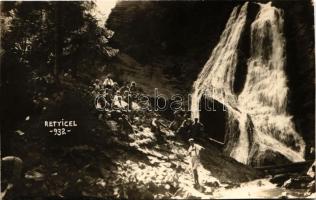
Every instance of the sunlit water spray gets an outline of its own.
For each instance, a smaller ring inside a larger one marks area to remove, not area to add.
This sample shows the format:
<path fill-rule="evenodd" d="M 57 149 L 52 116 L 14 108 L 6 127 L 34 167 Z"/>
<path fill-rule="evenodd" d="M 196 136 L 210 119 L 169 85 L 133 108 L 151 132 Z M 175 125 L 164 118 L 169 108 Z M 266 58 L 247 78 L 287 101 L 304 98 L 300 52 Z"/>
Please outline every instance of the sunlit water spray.
<path fill-rule="evenodd" d="M 251 49 L 245 85 L 240 95 L 236 95 L 233 91 L 238 54 L 237 48 L 243 32 L 245 28 L 248 3 L 245 3 L 238 11 L 238 6 L 233 10 L 218 43 L 198 77 L 193 86 L 192 103 L 191 108 L 193 117 L 199 118 L 199 104 L 203 93 L 211 88 L 214 92 L 205 97 L 216 100 L 228 107 L 228 111 L 239 123 L 239 139 L 230 151 L 230 156 L 245 164 L 249 163 L 250 157 L 255 155 L 250 153 L 255 143 L 260 148 L 256 150 L 263 152 L 268 149 L 283 155 L 292 161 L 303 161 L 305 144 L 302 138 L 296 131 L 291 116 L 286 111 L 288 96 L 287 80 L 284 68 L 286 58 L 284 50 L 285 48 L 285 40 L 283 34 L 283 11 L 272 6 L 271 3 L 264 4 L 260 4 L 260 9 L 255 19 L 251 25 Z M 253 137 L 251 145 L 249 142 L 249 133 Z M 250 121 L 254 128 L 249 130 Z"/>
<path fill-rule="evenodd" d="M 199 118 L 199 103 L 201 98 L 203 94 L 212 99 L 215 99 L 221 103 L 225 103 L 227 107 L 236 105 L 236 96 L 233 95 L 233 91 L 234 75 L 236 70 L 237 60 L 237 50 L 238 44 L 240 37 L 245 25 L 246 21 L 247 8 L 248 4 L 247 3 L 239 10 L 238 6 L 234 8 L 226 25 L 225 29 L 220 38 L 220 41 L 214 49 L 209 59 L 202 70 L 197 79 L 194 83 L 193 90 L 191 108 L 193 118 Z"/>

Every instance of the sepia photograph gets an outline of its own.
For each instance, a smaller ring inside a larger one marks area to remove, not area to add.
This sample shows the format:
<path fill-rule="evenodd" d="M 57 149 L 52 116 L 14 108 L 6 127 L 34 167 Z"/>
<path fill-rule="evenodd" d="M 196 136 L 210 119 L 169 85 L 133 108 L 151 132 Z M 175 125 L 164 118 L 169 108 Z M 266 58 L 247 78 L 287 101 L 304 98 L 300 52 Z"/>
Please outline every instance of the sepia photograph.
<path fill-rule="evenodd" d="M 316 199 L 315 184 L 315 22 L 314 0 L 99 0 L 67 1 L 11 1 L 1 0 L 0 4 L 1 14 L 0 18 L 1 132 L 1 200 L 85 200 L 151 199 Z"/>

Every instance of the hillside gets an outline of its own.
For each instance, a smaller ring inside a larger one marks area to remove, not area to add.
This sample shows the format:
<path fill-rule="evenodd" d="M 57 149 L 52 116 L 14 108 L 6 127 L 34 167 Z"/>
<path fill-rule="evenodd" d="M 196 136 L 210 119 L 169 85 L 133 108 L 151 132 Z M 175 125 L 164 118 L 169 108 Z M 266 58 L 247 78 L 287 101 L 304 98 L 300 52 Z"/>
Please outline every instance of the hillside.
<path fill-rule="evenodd" d="M 187 155 L 188 143 L 180 137 L 176 137 L 173 132 L 168 129 L 162 129 L 163 143 L 157 143 L 157 137 L 150 129 L 150 124 L 155 114 L 166 124 L 171 122 L 152 112 L 137 113 L 139 117 L 132 125 L 134 132 L 127 135 L 122 132 L 116 132 L 122 123 L 112 116 L 108 118 L 109 112 L 97 112 L 94 108 L 91 99 L 93 99 L 93 89 L 82 83 L 65 80 L 63 94 L 57 103 L 52 99 L 38 105 L 48 107 L 39 115 L 31 115 L 29 119 L 18 127 L 24 133 L 16 132 L 11 139 L 12 143 L 11 150 L 17 156 L 23 158 L 26 172 L 29 178 L 23 179 L 20 196 L 50 196 L 71 198 L 82 196 L 103 197 L 105 196 L 139 198 L 146 194 L 159 198 L 168 198 L 177 196 L 181 198 L 192 197 L 210 197 L 216 188 L 229 187 L 237 187 L 239 183 L 248 181 L 261 177 L 261 173 L 230 158 L 223 155 L 218 148 L 205 140 L 200 143 L 204 148 L 201 153 L 201 159 L 202 167 L 198 170 L 201 177 L 200 181 L 204 188 L 201 191 L 194 189 L 189 167 L 189 161 Z M 62 117 L 76 119 L 81 129 L 75 129 L 71 134 L 59 137 L 49 134 L 36 122 L 57 118 L 67 107 L 67 114 Z M 149 189 L 149 194 L 143 192 Z"/>

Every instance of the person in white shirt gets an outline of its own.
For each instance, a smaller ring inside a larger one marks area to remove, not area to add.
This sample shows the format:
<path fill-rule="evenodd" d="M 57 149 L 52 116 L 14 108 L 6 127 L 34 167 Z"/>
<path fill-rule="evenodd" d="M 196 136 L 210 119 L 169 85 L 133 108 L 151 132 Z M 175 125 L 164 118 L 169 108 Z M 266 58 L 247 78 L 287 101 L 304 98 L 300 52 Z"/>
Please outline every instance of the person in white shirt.
<path fill-rule="evenodd" d="M 121 96 L 118 94 L 115 95 L 113 101 L 114 99 L 114 106 L 115 106 L 121 109 L 125 109 L 128 105 L 125 101 L 122 100 L 122 96 Z"/>
<path fill-rule="evenodd" d="M 112 88 L 114 84 L 113 80 L 112 80 L 110 75 L 107 75 L 104 81 L 103 82 L 103 86 L 106 88 Z"/>
<path fill-rule="evenodd" d="M 197 169 L 200 163 L 200 153 L 201 147 L 198 145 L 194 143 L 194 139 L 192 138 L 189 139 L 190 146 L 188 150 L 188 154 L 190 158 L 190 162 L 191 168 L 193 175 L 195 186 L 199 186 L 198 174 Z"/>

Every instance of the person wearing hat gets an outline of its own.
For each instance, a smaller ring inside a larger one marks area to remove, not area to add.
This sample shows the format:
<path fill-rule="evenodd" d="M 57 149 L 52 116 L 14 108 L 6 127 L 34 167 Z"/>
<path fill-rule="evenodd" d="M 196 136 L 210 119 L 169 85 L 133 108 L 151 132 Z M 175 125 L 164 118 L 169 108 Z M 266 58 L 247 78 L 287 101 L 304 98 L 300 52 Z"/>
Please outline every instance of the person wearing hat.
<path fill-rule="evenodd" d="M 188 154 L 190 158 L 190 160 L 191 168 L 194 180 L 195 186 L 199 186 L 198 174 L 197 169 L 200 163 L 200 151 L 201 147 L 198 145 L 194 143 L 194 139 L 192 138 L 189 139 L 190 146 L 188 150 Z"/>
<path fill-rule="evenodd" d="M 129 87 L 129 92 L 133 94 L 136 92 L 136 83 L 133 81 L 132 81 Z"/>
<path fill-rule="evenodd" d="M 114 84 L 114 83 L 111 77 L 112 77 L 111 74 L 108 74 L 104 80 L 103 82 L 103 86 L 106 88 L 112 88 Z"/>
<path fill-rule="evenodd" d="M 126 134 L 133 134 L 134 132 L 134 130 L 132 126 L 130 121 L 129 120 L 128 116 L 125 114 L 123 114 L 121 120 L 122 118 L 121 123 L 122 127 Z"/>
<path fill-rule="evenodd" d="M 183 121 L 181 125 L 175 133 L 180 136 L 185 140 L 187 140 L 192 134 L 191 135 L 192 127 L 191 129 L 192 125 L 192 121 L 191 118 L 187 115 L 185 115 L 185 119 Z"/>

